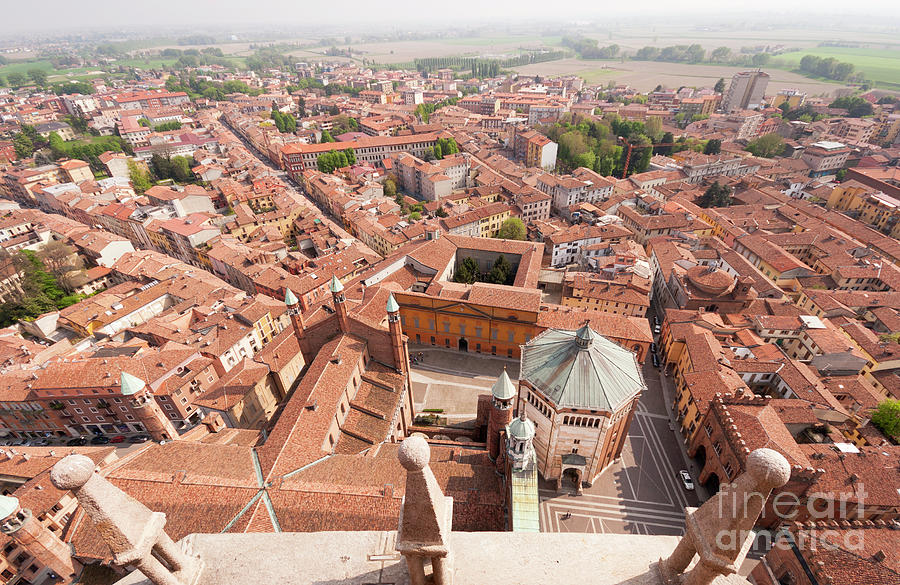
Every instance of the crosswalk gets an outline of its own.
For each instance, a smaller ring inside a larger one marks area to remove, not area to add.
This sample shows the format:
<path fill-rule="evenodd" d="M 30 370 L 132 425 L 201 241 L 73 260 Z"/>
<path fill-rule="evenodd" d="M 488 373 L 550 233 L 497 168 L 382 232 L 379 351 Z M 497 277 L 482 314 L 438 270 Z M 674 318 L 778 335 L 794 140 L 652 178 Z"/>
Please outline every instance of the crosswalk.
<path fill-rule="evenodd" d="M 685 508 L 690 502 L 676 476 L 677 470 L 666 455 L 663 441 L 671 441 L 667 428 L 663 427 L 666 434 L 661 435 L 657 425 L 662 426 L 658 419 L 666 417 L 649 412 L 639 404 L 620 460 L 604 471 L 592 488 L 587 489 L 581 497 L 558 493 L 552 490 L 540 490 L 541 507 L 540 511 L 541 529 L 545 532 L 571 532 L 649 534 L 679 535 L 683 533 Z M 600 495 L 592 491 L 614 491 L 617 495 Z M 615 490 L 609 489 L 613 483 Z"/>

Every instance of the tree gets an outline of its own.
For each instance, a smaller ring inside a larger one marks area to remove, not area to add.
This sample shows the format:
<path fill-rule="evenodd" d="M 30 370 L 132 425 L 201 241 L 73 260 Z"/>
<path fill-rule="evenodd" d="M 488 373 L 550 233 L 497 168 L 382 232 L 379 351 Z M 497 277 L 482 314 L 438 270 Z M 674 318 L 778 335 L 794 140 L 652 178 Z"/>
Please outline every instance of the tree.
<path fill-rule="evenodd" d="M 440 144 L 437 144 L 433 147 L 434 157 L 439 160 L 443 158 L 443 153 Z"/>
<path fill-rule="evenodd" d="M 41 69 L 29 69 L 27 74 L 34 84 L 40 86 L 45 86 L 47 79 L 47 72 Z"/>
<path fill-rule="evenodd" d="M 7 79 L 10 86 L 14 88 L 18 88 L 23 86 L 27 83 L 27 79 L 25 75 L 21 73 L 17 72 L 12 72 L 7 75 Z"/>
<path fill-rule="evenodd" d="M 662 119 L 658 116 L 649 116 L 645 123 L 645 134 L 654 142 L 660 142 L 663 135 L 662 124 Z"/>
<path fill-rule="evenodd" d="M 709 155 L 715 155 L 720 153 L 721 149 L 721 139 L 709 139 L 704 147 L 703 153 Z"/>
<path fill-rule="evenodd" d="M 858 118 L 873 114 L 873 108 L 871 103 L 857 96 L 849 96 L 836 99 L 829 107 L 847 109 L 850 117 Z"/>
<path fill-rule="evenodd" d="M 723 93 L 725 90 L 726 86 L 724 78 L 719 78 L 719 79 L 714 86 L 714 91 L 718 93 Z"/>
<path fill-rule="evenodd" d="M 81 258 L 73 247 L 60 240 L 50 240 L 37 254 L 38 259 L 39 258 L 43 265 L 68 292 L 73 291 L 67 275 L 71 273 L 81 271 L 83 264 Z"/>
<path fill-rule="evenodd" d="M 896 443 L 900 438 L 900 400 L 892 399 L 886 399 L 878 405 L 872 414 L 871 419 L 872 423 L 887 436 Z"/>
<path fill-rule="evenodd" d="M 127 164 L 129 171 L 129 176 L 136 193 L 142 194 L 152 186 L 152 182 L 148 172 L 144 170 L 132 160 L 128 159 Z"/>
<path fill-rule="evenodd" d="M 408 217 L 410 221 L 417 221 L 422 219 L 422 215 L 420 211 L 415 211 L 410 213 Z"/>
<path fill-rule="evenodd" d="M 501 254 L 496 260 L 487 276 L 486 281 L 497 284 L 510 284 L 511 278 L 512 267 L 509 261 Z"/>
<path fill-rule="evenodd" d="M 698 205 L 703 208 L 718 207 L 728 207 L 733 203 L 732 192 L 732 188 L 726 185 L 720 185 L 716 180 L 704 193 L 698 200 Z"/>
<path fill-rule="evenodd" d="M 397 192 L 397 187 L 395 181 L 388 177 L 385 181 L 383 186 L 384 196 L 392 198 L 396 196 Z"/>
<path fill-rule="evenodd" d="M 35 149 L 31 138 L 25 134 L 20 132 L 15 135 L 13 139 L 14 150 L 19 158 L 26 158 L 32 156 Z"/>
<path fill-rule="evenodd" d="M 323 130 L 321 134 L 320 144 L 321 143 L 328 143 L 335 142 L 335 140 L 332 136 L 328 130 Z"/>
<path fill-rule="evenodd" d="M 177 156 L 172 158 L 172 178 L 178 182 L 181 183 L 187 182 L 191 180 L 193 176 L 190 161 L 187 157 Z"/>
<path fill-rule="evenodd" d="M 471 257 L 465 257 L 459 265 L 453 279 L 455 282 L 471 284 L 480 279 L 480 273 L 477 261 Z"/>
<path fill-rule="evenodd" d="M 770 158 L 780 155 L 784 150 L 784 139 L 779 135 L 775 133 L 769 133 L 749 143 L 745 150 L 749 151 L 755 156 Z"/>
<path fill-rule="evenodd" d="M 497 238 L 515 240 L 526 240 L 526 229 L 524 224 L 520 218 L 510 217 L 503 222 L 496 236 Z"/>

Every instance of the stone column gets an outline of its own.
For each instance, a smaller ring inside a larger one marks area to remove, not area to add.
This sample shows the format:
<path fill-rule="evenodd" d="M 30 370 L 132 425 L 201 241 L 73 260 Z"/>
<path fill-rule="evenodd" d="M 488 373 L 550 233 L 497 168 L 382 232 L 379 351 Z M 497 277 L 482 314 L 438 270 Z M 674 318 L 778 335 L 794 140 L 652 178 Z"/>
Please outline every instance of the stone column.
<path fill-rule="evenodd" d="M 62 490 L 72 490 L 82 508 L 90 517 L 99 533 L 112 552 L 114 564 L 121 567 L 137 567 L 154 585 L 193 585 L 198 584 L 204 564 L 199 558 L 188 555 L 164 532 L 165 514 L 152 511 L 96 473 L 94 464 L 88 457 L 81 455 L 69 455 L 54 465 L 50 475 L 53 485 Z"/>
<path fill-rule="evenodd" d="M 434 585 L 452 585 L 453 579 L 452 557 L 449 548 L 449 541 L 452 525 L 452 498 L 444 496 L 433 473 L 428 465 L 430 458 L 430 448 L 425 439 L 419 436 L 411 436 L 403 441 L 399 450 L 398 459 L 407 472 L 405 494 L 400 519 L 397 549 L 406 559 L 412 585 L 425 585 L 424 560 L 431 560 Z"/>
<path fill-rule="evenodd" d="M 664 583 L 680 582 L 686 585 L 708 585 L 719 576 L 726 576 L 737 572 L 744 560 L 753 542 L 753 528 L 772 489 L 785 485 L 790 478 L 791 468 L 784 456 L 772 449 L 758 449 L 747 455 L 745 472 L 732 483 L 723 485 L 721 490 L 699 508 L 689 508 L 686 514 L 686 533 L 672 554 L 667 559 L 659 561 L 659 569 Z M 698 553 L 699 561 L 691 571 L 679 578 Z"/>
<path fill-rule="evenodd" d="M 30 509 L 20 507 L 18 499 L 14 497 L 0 495 L 0 513 L 3 517 L 0 531 L 27 550 L 30 555 L 34 557 L 38 564 L 48 568 L 61 578 L 63 583 L 69 583 L 76 580 L 83 566 L 72 558 L 70 546 L 64 542 L 34 517 Z"/>

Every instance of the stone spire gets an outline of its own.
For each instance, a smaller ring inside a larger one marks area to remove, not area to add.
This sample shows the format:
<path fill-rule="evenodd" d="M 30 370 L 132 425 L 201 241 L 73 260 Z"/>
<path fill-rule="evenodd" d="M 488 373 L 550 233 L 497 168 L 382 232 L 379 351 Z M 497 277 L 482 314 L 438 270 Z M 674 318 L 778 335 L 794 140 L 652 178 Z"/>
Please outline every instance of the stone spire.
<path fill-rule="evenodd" d="M 120 567 L 134 566 L 155 585 L 194 585 L 199 582 L 204 563 L 197 558 L 186 554 L 163 530 L 166 521 L 165 514 L 152 511 L 96 473 L 94 463 L 85 455 L 69 455 L 54 465 L 50 474 L 51 482 L 59 489 L 72 491 L 84 511 L 89 515 L 101 537 L 112 551 L 114 563 Z"/>
<path fill-rule="evenodd" d="M 752 544 L 754 534 L 752 530 L 772 490 L 786 484 L 790 478 L 791 468 L 785 457 L 776 451 L 764 448 L 755 450 L 747 456 L 746 469 L 733 483 L 725 484 L 717 494 L 708 500 L 699 508 L 689 508 L 686 513 L 686 533 L 668 559 L 660 560 L 659 567 L 665 583 L 675 582 L 676 576 L 682 574 L 696 555 L 700 556 L 698 563 L 679 581 L 684 585 L 709 585 L 720 575 L 726 576 L 737 572 Z"/>
<path fill-rule="evenodd" d="M 62 583 L 70 583 L 76 580 L 83 566 L 72 558 L 70 547 L 33 515 L 30 509 L 20 507 L 18 498 L 0 495 L 0 531 L 27 550 L 35 559 L 37 563 L 46 567 L 62 579 Z"/>
<path fill-rule="evenodd" d="M 392 293 L 389 296 L 386 306 L 391 343 L 395 367 L 398 371 L 405 374 L 408 369 L 408 348 L 403 338 L 402 327 L 399 312 L 400 308 Z"/>
<path fill-rule="evenodd" d="M 328 288 L 332 293 L 335 310 L 338 316 L 340 330 L 344 333 L 349 333 L 350 329 L 349 324 L 349 318 L 345 300 L 344 287 L 334 274 Z"/>
<path fill-rule="evenodd" d="M 302 307 L 294 293 L 288 288 L 286 288 L 284 301 L 288 308 L 287 312 L 290 318 L 295 336 L 299 342 L 302 339 L 304 328 L 305 330 L 302 313 Z"/>
<path fill-rule="evenodd" d="M 496 462 L 501 452 L 501 433 L 512 420 L 512 404 L 516 394 L 516 390 L 505 368 L 492 387 L 492 395 L 491 408 L 488 419 L 487 440 L 489 455 Z"/>
<path fill-rule="evenodd" d="M 410 585 L 425 585 L 424 560 L 430 559 L 433 570 L 433 584 L 438 585 L 452 585 L 452 560 L 449 548 L 449 542 L 452 523 L 453 499 L 443 494 L 429 465 L 430 447 L 424 438 L 414 435 L 404 440 L 399 449 L 398 456 L 400 462 L 407 472 L 404 500 L 400 517 L 397 549 L 406 559 L 410 576 Z"/>
<path fill-rule="evenodd" d="M 179 435 L 170 419 L 164 414 L 144 381 L 126 372 L 121 373 L 121 392 L 123 396 L 131 397 L 131 406 L 135 411 L 140 421 L 144 426 L 154 441 L 171 440 L 177 439 Z"/>

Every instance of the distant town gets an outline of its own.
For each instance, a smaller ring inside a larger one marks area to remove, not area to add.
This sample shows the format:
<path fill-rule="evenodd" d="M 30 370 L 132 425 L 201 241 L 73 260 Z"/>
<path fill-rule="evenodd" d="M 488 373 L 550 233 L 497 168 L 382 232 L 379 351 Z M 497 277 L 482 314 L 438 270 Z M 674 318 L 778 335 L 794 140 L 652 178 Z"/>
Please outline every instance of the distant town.
<path fill-rule="evenodd" d="M 139 49 L 128 55 L 112 44 L 70 54 L 64 41 L 4 50 L 0 70 L 0 578 L 2 584 L 449 583 L 546 583 L 543 563 L 588 561 L 604 576 L 587 582 L 787 585 L 900 584 L 900 92 L 835 58 L 804 57 L 798 69 L 833 86 L 820 93 L 785 84 L 768 65 L 783 49 L 707 54 L 700 45 L 666 47 L 676 63 L 729 63 L 729 73 L 699 86 L 661 77 L 652 91 L 572 74 L 525 73 L 526 68 L 568 57 L 615 59 L 620 49 L 566 36 L 556 49 L 528 48 L 505 58 L 424 57 L 390 67 L 335 43 L 301 58 L 266 48 L 235 59 L 201 38 L 188 39 L 192 48 Z M 728 509 L 724 523 L 743 530 L 735 551 L 710 542 L 713 505 L 751 487 L 762 502 Z M 484 558 L 505 546 L 540 566 L 531 576 L 498 578 Z M 260 575 L 237 581 L 220 564 L 239 557 Z M 23 52 L 42 51 L 51 68 L 21 62 Z M 589 551 L 621 549 L 619 560 Z M 277 560 L 291 549 L 306 560 Z"/>

